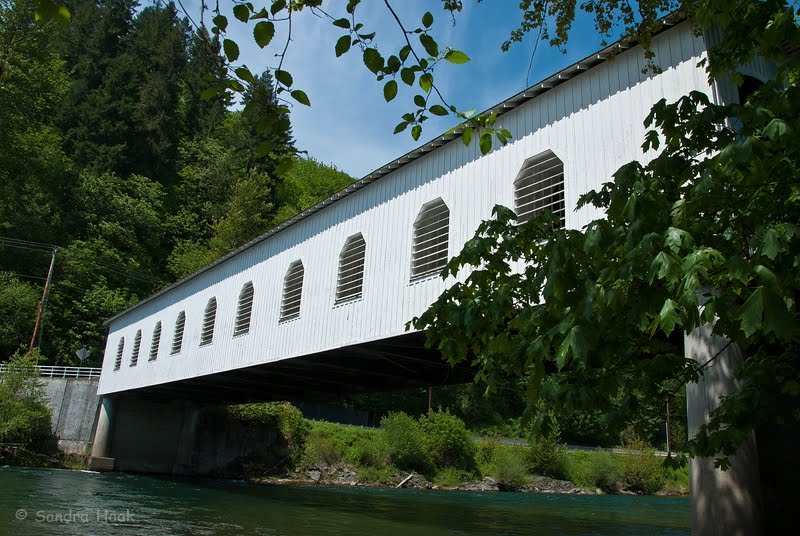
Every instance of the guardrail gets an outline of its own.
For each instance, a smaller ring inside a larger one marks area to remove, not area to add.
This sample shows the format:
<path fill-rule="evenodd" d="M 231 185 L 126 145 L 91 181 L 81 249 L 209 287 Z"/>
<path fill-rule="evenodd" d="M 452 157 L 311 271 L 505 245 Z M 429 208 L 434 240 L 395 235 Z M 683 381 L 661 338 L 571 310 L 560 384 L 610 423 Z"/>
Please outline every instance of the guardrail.
<path fill-rule="evenodd" d="M 41 376 L 55 378 L 99 378 L 101 373 L 101 368 L 87 367 L 52 366 L 38 366 Z M 0 364 L 0 374 L 5 372 L 6 366 L 5 364 Z"/>

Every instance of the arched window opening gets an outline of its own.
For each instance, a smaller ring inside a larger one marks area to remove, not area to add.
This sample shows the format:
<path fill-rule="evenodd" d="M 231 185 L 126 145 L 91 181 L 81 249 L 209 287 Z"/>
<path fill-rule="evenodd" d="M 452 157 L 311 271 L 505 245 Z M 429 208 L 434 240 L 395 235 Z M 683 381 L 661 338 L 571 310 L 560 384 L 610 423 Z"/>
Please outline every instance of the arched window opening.
<path fill-rule="evenodd" d="M 299 260 L 292 262 L 284 278 L 283 293 L 279 321 L 283 321 L 299 317 L 301 303 L 304 269 L 302 262 Z"/>
<path fill-rule="evenodd" d="M 200 346 L 208 345 L 213 341 L 213 337 L 217 306 L 217 302 L 215 297 L 209 298 L 209 300 L 205 309 L 200 340 Z"/>
<path fill-rule="evenodd" d="M 121 337 L 118 345 L 117 352 L 114 364 L 114 371 L 120 370 L 123 355 L 124 347 L 124 337 Z"/>
<path fill-rule="evenodd" d="M 171 355 L 177 354 L 181 351 L 183 339 L 185 323 L 185 312 L 181 311 L 178 316 L 175 323 L 174 335 L 172 343 L 171 351 Z"/>
<path fill-rule="evenodd" d="M 234 327 L 233 336 L 249 333 L 254 295 L 254 288 L 252 282 L 247 282 L 242 288 L 239 295 L 237 310 Z"/>
<path fill-rule="evenodd" d="M 534 216 L 544 211 L 550 211 L 560 218 L 560 228 L 565 226 L 565 209 L 564 172 L 563 163 L 552 151 L 548 150 L 536 156 L 527 159 L 514 182 L 515 202 L 515 209 L 518 224 L 525 223 Z"/>
<path fill-rule="evenodd" d="M 348 238 L 340 254 L 339 259 L 335 304 L 350 300 L 362 298 L 366 242 L 361 233 L 359 233 Z"/>
<path fill-rule="evenodd" d="M 423 205 L 414 223 L 413 232 L 413 241 L 411 265 L 411 281 L 440 271 L 446 265 L 448 258 L 449 220 L 450 211 L 446 204 L 440 198 Z"/>
<path fill-rule="evenodd" d="M 159 320 L 154 327 L 152 339 L 149 356 L 149 361 L 154 361 L 157 359 L 160 342 L 162 328 L 162 324 Z"/>
<path fill-rule="evenodd" d="M 133 348 L 131 356 L 130 365 L 131 367 L 135 367 L 137 365 L 141 344 L 142 334 L 141 330 L 137 330 L 134 341 Z"/>

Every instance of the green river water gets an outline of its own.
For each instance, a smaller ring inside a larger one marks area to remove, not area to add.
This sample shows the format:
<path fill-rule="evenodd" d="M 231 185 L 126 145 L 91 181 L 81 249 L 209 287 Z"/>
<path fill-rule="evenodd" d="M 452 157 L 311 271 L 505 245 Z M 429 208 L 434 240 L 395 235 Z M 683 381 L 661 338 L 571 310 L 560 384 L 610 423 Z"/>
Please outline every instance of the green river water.
<path fill-rule="evenodd" d="M 443 491 L 287 485 L 252 485 L 238 482 L 195 479 L 177 479 L 126 474 L 0 467 L 0 536 L 79 535 L 319 535 L 330 534 L 375 536 L 477 535 L 689 535 L 689 501 L 685 498 L 449 492 Z"/>

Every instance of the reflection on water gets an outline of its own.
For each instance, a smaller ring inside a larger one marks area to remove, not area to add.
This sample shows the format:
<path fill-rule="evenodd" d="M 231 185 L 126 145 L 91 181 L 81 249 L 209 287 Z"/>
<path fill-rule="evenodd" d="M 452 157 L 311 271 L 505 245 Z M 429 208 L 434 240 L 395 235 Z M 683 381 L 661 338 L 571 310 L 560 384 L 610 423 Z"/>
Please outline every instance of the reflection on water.
<path fill-rule="evenodd" d="M 382 489 L 354 487 L 252 485 L 234 482 L 71 471 L 0 467 L 0 536 L 111 534 L 156 536 L 165 535 L 314 535 L 318 534 L 423 536 L 443 534 L 466 535 L 689 535 L 689 499 L 659 497 L 543 495 L 507 493 L 477 493 Z"/>

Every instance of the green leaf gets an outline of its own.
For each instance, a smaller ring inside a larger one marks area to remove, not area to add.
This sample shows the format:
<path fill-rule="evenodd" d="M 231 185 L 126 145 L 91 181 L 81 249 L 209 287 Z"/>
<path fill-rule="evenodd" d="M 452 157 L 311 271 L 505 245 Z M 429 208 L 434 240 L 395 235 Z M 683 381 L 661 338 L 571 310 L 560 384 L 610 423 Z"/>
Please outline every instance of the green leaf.
<path fill-rule="evenodd" d="M 430 35 L 422 33 L 419 37 L 420 42 L 423 46 L 428 54 L 433 57 L 438 57 L 439 52 L 437 43 Z"/>
<path fill-rule="evenodd" d="M 418 140 L 421 134 L 422 128 L 420 125 L 415 125 L 412 129 L 411 134 L 413 139 L 416 141 Z"/>
<path fill-rule="evenodd" d="M 399 55 L 400 60 L 404 62 L 410 54 L 411 48 L 409 45 L 406 45 L 401 48 Z"/>
<path fill-rule="evenodd" d="M 395 134 L 399 133 L 403 131 L 407 128 L 408 124 L 406 121 L 402 121 L 404 122 L 401 122 L 397 125 L 396 126 L 393 133 Z"/>
<path fill-rule="evenodd" d="M 444 59 L 452 63 L 457 64 L 463 64 L 469 62 L 470 58 L 462 51 L 456 50 L 451 49 L 445 54 Z"/>
<path fill-rule="evenodd" d="M 275 32 L 274 24 L 270 21 L 259 21 L 254 28 L 254 37 L 256 42 L 260 48 L 266 47 L 271 41 L 274 36 Z"/>
<path fill-rule="evenodd" d="M 673 331 L 675 327 L 680 321 L 680 317 L 676 309 L 676 303 L 670 299 L 666 299 L 658 316 L 658 322 L 665 335 L 669 336 Z"/>
<path fill-rule="evenodd" d="M 223 92 L 223 89 L 218 86 L 214 86 L 205 89 L 202 91 L 200 96 L 201 100 L 208 100 L 217 95 Z"/>
<path fill-rule="evenodd" d="M 335 51 L 336 57 L 339 57 L 346 53 L 350 48 L 352 43 L 351 37 L 349 34 L 340 37 L 337 41 L 335 47 Z"/>
<path fill-rule="evenodd" d="M 245 23 L 249 21 L 250 12 L 249 8 L 243 4 L 238 4 L 233 6 L 233 13 L 235 17 L 240 21 Z"/>
<path fill-rule="evenodd" d="M 287 87 L 291 87 L 293 83 L 293 78 L 289 72 L 282 70 L 275 70 L 274 74 L 277 81 Z"/>
<path fill-rule="evenodd" d="M 433 20 L 434 20 L 433 16 L 430 12 L 426 12 L 422 17 L 422 24 L 427 28 L 431 28 L 429 27 L 433 24 Z"/>
<path fill-rule="evenodd" d="M 469 146 L 471 142 L 474 131 L 472 127 L 465 127 L 462 134 L 462 141 L 465 146 Z"/>
<path fill-rule="evenodd" d="M 775 259 L 780 251 L 781 247 L 780 238 L 774 229 L 768 228 L 764 233 L 763 237 L 762 237 L 760 250 L 761 254 L 767 257 L 771 260 Z"/>
<path fill-rule="evenodd" d="M 432 88 L 433 82 L 433 76 L 429 73 L 425 73 L 419 77 L 419 85 L 422 90 L 426 93 L 430 92 Z"/>
<path fill-rule="evenodd" d="M 296 101 L 307 106 L 310 106 L 310 101 L 305 92 L 301 90 L 294 90 L 289 93 Z"/>
<path fill-rule="evenodd" d="M 246 67 L 240 67 L 233 70 L 239 78 L 249 83 L 253 83 L 255 80 L 250 70 Z"/>
<path fill-rule="evenodd" d="M 398 90 L 398 83 L 394 80 L 389 80 L 384 86 L 384 97 L 387 103 L 396 97 Z"/>
<path fill-rule="evenodd" d="M 791 133 L 791 127 L 784 121 L 774 117 L 764 129 L 764 133 L 768 138 L 773 139 Z"/>
<path fill-rule="evenodd" d="M 560 371 L 570 362 L 570 357 L 582 362 L 586 359 L 588 349 L 588 345 L 583 333 L 582 327 L 576 325 L 571 328 L 559 347 L 556 357 L 556 365 Z"/>
<path fill-rule="evenodd" d="M 34 20 L 38 22 L 46 22 L 51 20 L 55 20 L 61 25 L 68 23 L 71 17 L 71 13 L 67 7 L 58 1 L 44 0 L 40 0 L 35 7 Z"/>
<path fill-rule="evenodd" d="M 286 8 L 287 3 L 286 0 L 277 0 L 272 4 L 271 8 L 271 12 L 274 17 L 277 13 Z"/>
<path fill-rule="evenodd" d="M 223 44 L 223 48 L 226 56 L 229 62 L 235 62 L 239 58 L 240 52 L 237 43 L 229 39 L 224 39 Z"/>
<path fill-rule="evenodd" d="M 449 114 L 449 113 L 446 108 L 440 105 L 437 104 L 432 106 L 429 109 L 432 114 L 439 116 L 445 116 Z"/>
<path fill-rule="evenodd" d="M 334 21 L 333 20 L 333 25 L 340 28 L 346 29 L 350 29 L 350 21 L 345 18 L 341 18 Z"/>
<path fill-rule="evenodd" d="M 426 106 L 426 101 L 424 96 L 422 95 L 415 95 L 413 99 L 413 103 L 414 102 L 416 106 L 423 108 Z"/>
<path fill-rule="evenodd" d="M 745 335 L 749 338 L 762 327 L 762 319 L 764 307 L 764 287 L 758 287 L 755 291 L 754 290 L 739 310 L 737 317 L 741 322 L 741 328 Z"/>
<path fill-rule="evenodd" d="M 366 48 L 363 53 L 363 60 L 368 69 L 375 74 L 377 74 L 383 66 L 384 61 L 377 49 L 373 48 Z"/>
<path fill-rule="evenodd" d="M 492 141 L 491 132 L 485 131 L 481 133 L 479 141 L 479 146 L 482 154 L 486 154 L 491 151 L 492 145 Z"/>
<path fill-rule="evenodd" d="M 415 77 L 415 73 L 413 69 L 409 68 L 404 68 L 400 70 L 400 75 L 403 82 L 410 86 L 414 85 Z"/>
<path fill-rule="evenodd" d="M 218 15 L 213 17 L 212 21 L 215 27 L 219 28 L 221 31 L 225 31 L 228 25 L 228 21 L 226 17 L 222 15 Z"/>

